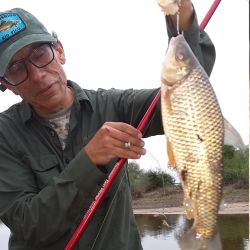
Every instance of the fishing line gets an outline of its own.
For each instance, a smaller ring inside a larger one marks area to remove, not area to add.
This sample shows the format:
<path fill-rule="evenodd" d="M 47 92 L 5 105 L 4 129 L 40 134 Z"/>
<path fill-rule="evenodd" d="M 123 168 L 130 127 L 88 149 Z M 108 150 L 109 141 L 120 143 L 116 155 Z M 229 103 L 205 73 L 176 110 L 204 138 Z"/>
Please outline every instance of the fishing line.
<path fill-rule="evenodd" d="M 156 157 L 147 149 L 145 149 L 146 151 L 157 164 L 159 170 L 163 169 L 160 163 Z M 132 110 L 130 120 L 130 125 L 134 126 L 132 121 L 135 113 L 135 109 L 134 105 L 135 101 L 135 94 L 133 97 Z M 165 172 L 161 171 L 162 183 L 163 195 L 166 196 L 166 187 L 164 179 L 164 173 Z M 164 217 L 163 224 L 168 225 L 166 226 L 171 227 L 167 222 L 166 217 L 164 213 L 165 213 L 165 208 L 167 204 L 165 204 L 165 205 L 162 212 L 160 214 Z M 152 119 L 150 119 L 148 123 L 148 125 L 145 129 L 143 134 L 145 134 L 147 129 L 148 129 L 151 123 L 152 123 Z M 136 117 L 139 115 L 135 116 Z"/>
<path fill-rule="evenodd" d="M 176 24 L 177 28 L 176 26 L 177 32 L 177 34 L 180 35 L 180 12 L 179 9 L 176 15 L 177 22 L 176 20 L 177 23 Z"/>
<path fill-rule="evenodd" d="M 181 0 L 179 0 L 177 1 L 178 9 L 178 10 L 176 14 L 176 24 L 177 34 L 180 35 L 180 9 L 179 11 L 181 4 Z"/>
<path fill-rule="evenodd" d="M 107 211 L 103 220 L 97 234 L 91 247 L 91 250 L 93 250 L 94 247 L 101 232 L 106 221 L 112 207 L 115 199 L 117 195 L 120 188 L 122 182 L 126 173 L 126 171 L 123 172 L 121 179 L 114 195 L 112 198 L 110 205 L 109 203 L 108 211 Z M 132 105 L 132 110 L 130 118 L 128 124 L 134 126 L 132 120 L 133 122 L 134 110 L 135 95 L 134 93 Z"/>
<path fill-rule="evenodd" d="M 91 247 L 91 250 L 93 250 L 94 247 L 101 232 L 108 216 L 111 209 L 114 201 L 117 195 L 120 188 L 122 182 L 126 173 L 126 171 L 124 171 L 124 173 L 122 175 L 121 179 L 114 195 L 109 206 L 107 213 L 106 213 L 104 218 L 99 229 L 97 234 Z"/>
<path fill-rule="evenodd" d="M 83 220 L 77 228 L 75 232 L 70 240 L 67 245 L 65 249 L 73 249 L 73 248 L 78 241 L 84 231 L 89 223 L 89 222 L 95 213 L 97 209 L 101 202 L 102 201 L 94 203 L 94 210 L 91 210 L 90 213 L 89 217 L 83 218 Z M 146 126 L 150 123 L 150 118 L 152 115 L 154 111 L 160 96 L 160 92 L 159 90 L 152 102 L 139 124 L 141 129 L 144 131 Z M 213 8 L 210 9 L 204 19 L 200 25 L 201 28 L 204 29 L 221 1 L 215 0 L 212 6 Z M 112 184 L 118 173 L 123 166 L 125 161 L 123 160 L 125 159 L 120 159 L 117 166 L 118 166 L 117 171 L 113 171 L 115 175 L 113 179 L 111 178 L 112 182 L 110 185 L 106 185 L 105 188 L 107 189 L 100 190 L 102 195 L 105 195 L 109 189 L 111 184 Z"/>
<path fill-rule="evenodd" d="M 101 232 L 106 221 L 110 211 L 113 205 L 115 199 L 117 195 L 120 188 L 122 182 L 126 173 L 126 171 L 124 171 L 124 173 L 122 175 L 120 182 L 112 199 L 107 212 L 105 215 L 105 216 L 99 229 L 97 234 L 91 247 L 91 250 L 93 250 L 94 247 Z M 134 110 L 135 110 L 134 106 L 135 100 L 135 95 L 134 93 L 132 105 L 132 110 L 131 115 L 129 120 L 130 120 L 128 124 L 132 125 L 133 126 L 134 126 L 133 123 Z"/>
<path fill-rule="evenodd" d="M 148 154 L 154 159 L 157 164 L 159 169 L 162 169 L 160 162 L 158 160 L 149 150 L 145 149 Z M 135 94 L 133 97 L 132 111 L 130 119 L 130 125 L 134 126 L 133 125 L 132 122 L 134 114 L 135 108 L 134 109 L 135 98 Z M 162 183 L 163 193 L 165 196 L 166 192 L 165 189 L 165 185 L 163 171 L 161 173 L 162 179 Z M 150 120 L 148 124 L 148 128 L 149 127 L 152 120 Z M 144 133 L 145 135 L 145 130 Z M 179 6 L 179 3 L 178 4 Z"/>
<path fill-rule="evenodd" d="M 156 162 L 158 166 L 158 169 L 162 169 L 162 168 L 159 161 L 158 160 L 150 151 L 146 149 L 146 151 Z M 165 195 L 166 194 L 165 189 L 165 185 L 163 171 L 161 171 L 162 182 L 163 194 Z"/>
<path fill-rule="evenodd" d="M 166 210 L 167 204 L 165 204 L 165 205 L 162 209 L 162 211 L 158 210 L 160 211 L 160 215 L 164 218 L 162 223 L 163 225 L 168 227 L 170 228 L 172 227 L 167 221 Z M 162 186 L 164 198 L 166 195 L 166 187 L 164 179 L 164 173 L 165 172 L 161 171 L 162 182 Z M 162 169 L 161 165 L 157 158 L 148 150 L 146 148 L 146 151 L 156 162 L 158 166 L 158 169 Z M 165 203 L 164 201 L 163 203 Z"/>

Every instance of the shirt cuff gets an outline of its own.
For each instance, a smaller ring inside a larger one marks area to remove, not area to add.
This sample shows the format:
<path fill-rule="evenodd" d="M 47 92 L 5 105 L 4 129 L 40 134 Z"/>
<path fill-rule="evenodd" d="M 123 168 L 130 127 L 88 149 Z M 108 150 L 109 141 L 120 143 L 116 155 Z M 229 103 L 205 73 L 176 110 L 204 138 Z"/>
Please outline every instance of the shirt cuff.
<path fill-rule="evenodd" d="M 108 176 L 101 171 L 100 171 L 98 167 L 94 164 L 92 162 L 83 148 L 70 163 L 64 171 L 63 171 L 62 175 L 64 175 L 67 179 L 71 178 L 70 179 L 75 182 L 76 186 L 82 191 L 85 192 L 83 191 L 89 192 L 89 190 L 101 189 L 100 188 L 100 187 L 103 183 L 107 177 Z"/>

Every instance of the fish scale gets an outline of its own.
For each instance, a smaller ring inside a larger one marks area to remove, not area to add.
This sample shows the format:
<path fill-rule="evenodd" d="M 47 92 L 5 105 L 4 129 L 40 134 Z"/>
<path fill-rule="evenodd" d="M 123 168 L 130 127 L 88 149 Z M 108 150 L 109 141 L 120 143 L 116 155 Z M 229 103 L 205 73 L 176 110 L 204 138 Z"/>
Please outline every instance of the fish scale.
<path fill-rule="evenodd" d="M 184 206 L 188 219 L 194 218 L 194 222 L 193 226 L 197 234 L 205 238 L 210 238 L 216 233 L 217 217 L 222 191 L 222 174 L 223 170 L 222 161 L 222 149 L 224 132 L 223 123 L 223 118 L 218 101 L 206 73 L 195 57 L 182 35 L 171 39 L 162 70 L 161 99 L 162 119 L 164 130 L 168 143 L 168 151 L 169 159 L 173 158 L 180 177 L 181 182 L 184 193 Z M 181 53 L 180 59 L 184 54 L 184 59 L 178 61 L 178 53 Z"/>

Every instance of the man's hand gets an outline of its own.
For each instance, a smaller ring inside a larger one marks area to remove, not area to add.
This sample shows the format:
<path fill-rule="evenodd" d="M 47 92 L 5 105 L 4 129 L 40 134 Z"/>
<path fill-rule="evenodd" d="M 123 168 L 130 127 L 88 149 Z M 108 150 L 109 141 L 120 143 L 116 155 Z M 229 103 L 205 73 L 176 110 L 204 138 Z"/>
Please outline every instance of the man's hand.
<path fill-rule="evenodd" d="M 180 11 L 180 30 L 185 31 L 190 27 L 193 21 L 194 17 L 194 11 L 192 3 L 190 0 L 181 0 L 181 3 L 179 11 Z M 171 16 L 172 19 L 175 24 L 177 23 L 176 18 L 176 16 Z"/>
<path fill-rule="evenodd" d="M 97 165 L 104 165 L 106 164 L 115 157 L 133 159 L 138 159 L 147 152 L 143 149 L 144 143 L 141 133 L 137 129 L 130 125 L 125 123 L 119 122 L 105 122 L 95 135 L 85 147 L 85 150 L 92 162 Z"/>
<path fill-rule="evenodd" d="M 158 4 L 161 8 L 161 9 L 165 14 L 166 15 L 174 15 L 179 11 L 179 7 L 181 0 L 157 0 Z"/>

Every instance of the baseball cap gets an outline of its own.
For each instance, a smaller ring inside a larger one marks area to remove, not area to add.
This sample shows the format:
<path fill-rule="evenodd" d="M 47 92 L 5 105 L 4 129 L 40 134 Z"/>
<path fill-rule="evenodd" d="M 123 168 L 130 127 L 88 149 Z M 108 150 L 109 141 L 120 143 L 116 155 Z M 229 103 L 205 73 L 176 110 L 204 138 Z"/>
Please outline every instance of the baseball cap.
<path fill-rule="evenodd" d="M 38 42 L 55 42 L 56 38 L 51 35 L 47 30 L 43 24 L 33 15 L 25 10 L 20 8 L 15 8 L 7 11 L 0 12 L 0 77 L 4 77 L 3 76 L 6 70 L 12 57 L 21 49 L 27 45 Z"/>

